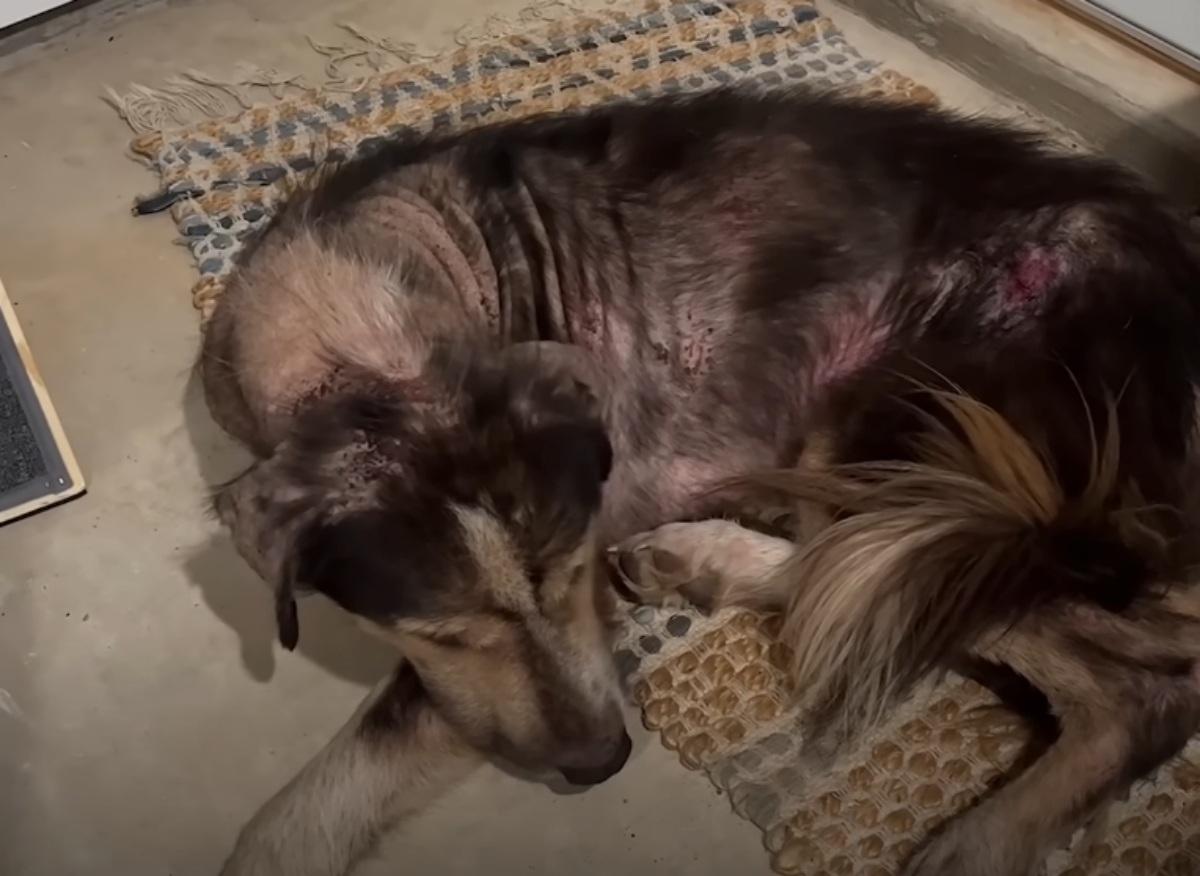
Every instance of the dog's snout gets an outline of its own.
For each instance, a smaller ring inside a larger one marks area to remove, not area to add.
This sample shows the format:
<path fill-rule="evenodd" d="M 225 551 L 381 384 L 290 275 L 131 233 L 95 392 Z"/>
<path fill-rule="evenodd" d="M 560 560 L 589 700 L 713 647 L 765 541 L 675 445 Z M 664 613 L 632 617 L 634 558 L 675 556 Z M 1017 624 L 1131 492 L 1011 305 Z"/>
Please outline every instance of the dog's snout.
<path fill-rule="evenodd" d="M 632 749 L 632 740 L 623 728 L 616 739 L 594 747 L 591 752 L 592 756 L 586 759 L 582 758 L 579 765 L 561 767 L 560 772 L 567 781 L 573 785 L 588 786 L 602 783 L 620 771 L 627 761 Z"/>

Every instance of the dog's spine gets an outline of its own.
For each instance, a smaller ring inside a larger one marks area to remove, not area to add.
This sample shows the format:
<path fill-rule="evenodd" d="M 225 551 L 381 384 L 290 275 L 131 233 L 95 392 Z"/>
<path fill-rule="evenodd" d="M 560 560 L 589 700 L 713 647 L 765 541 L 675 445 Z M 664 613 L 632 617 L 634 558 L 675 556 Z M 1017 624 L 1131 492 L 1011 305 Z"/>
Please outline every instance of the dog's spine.
<path fill-rule="evenodd" d="M 1002 635 L 1007 626 L 1044 601 L 1059 598 L 1088 599 L 1119 609 L 1143 591 L 1167 551 L 1167 540 L 1131 485 L 1119 478 L 1120 446 L 1114 405 L 1094 445 L 1086 488 L 1067 495 L 1048 458 L 995 410 L 963 394 L 930 392 L 943 416 L 924 415 L 911 460 L 847 465 L 820 471 L 777 471 L 754 478 L 758 485 L 830 508 L 834 520 L 777 572 L 792 595 L 782 633 L 793 652 L 792 670 L 802 697 L 815 708 L 837 710 L 850 722 L 873 719 L 895 696 L 935 666 L 970 649 L 982 636 Z"/>

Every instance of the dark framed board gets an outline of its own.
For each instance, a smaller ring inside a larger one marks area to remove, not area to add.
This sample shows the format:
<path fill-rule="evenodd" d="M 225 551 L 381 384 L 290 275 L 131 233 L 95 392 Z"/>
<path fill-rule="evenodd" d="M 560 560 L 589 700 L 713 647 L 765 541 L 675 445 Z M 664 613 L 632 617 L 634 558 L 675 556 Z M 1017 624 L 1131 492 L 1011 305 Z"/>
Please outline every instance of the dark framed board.
<path fill-rule="evenodd" d="M 36 366 L 8 295 L 0 282 L 0 524 L 64 501 L 82 493 L 86 487 L 81 472 Z"/>

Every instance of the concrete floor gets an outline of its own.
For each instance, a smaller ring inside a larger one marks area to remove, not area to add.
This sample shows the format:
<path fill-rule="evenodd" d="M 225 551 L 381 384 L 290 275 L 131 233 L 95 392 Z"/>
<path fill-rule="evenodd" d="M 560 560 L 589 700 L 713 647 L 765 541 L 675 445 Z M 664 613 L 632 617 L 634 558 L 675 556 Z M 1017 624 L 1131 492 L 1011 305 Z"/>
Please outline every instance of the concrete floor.
<path fill-rule="evenodd" d="M 268 594 L 204 513 L 206 485 L 236 472 L 243 456 L 211 423 L 189 374 L 197 343 L 197 321 L 186 296 L 196 272 L 166 216 L 134 220 L 128 210 L 133 194 L 154 189 L 156 179 L 124 154 L 130 132 L 100 97 L 102 86 L 158 82 L 187 67 L 218 72 L 243 59 L 287 69 L 320 69 L 304 36 L 331 37 L 335 17 L 436 45 L 451 28 L 495 10 L 513 12 L 520 0 L 359 0 L 332 5 L 320 0 L 220 0 L 124 3 L 115 14 L 94 5 L 83 22 L 42 44 L 22 46 L 0 57 L 0 275 L 4 280 L 90 484 L 87 497 L 0 529 L 0 873 L 16 876 L 79 874 L 214 874 L 242 822 L 333 734 L 392 660 L 329 605 L 311 599 L 302 606 L 303 645 L 294 655 L 276 649 Z M 366 873 L 562 873 L 766 873 L 758 831 L 736 818 L 703 777 L 684 770 L 645 733 L 623 774 L 588 794 L 564 797 L 486 769 L 388 841 Z M 935 88 L 954 106 L 1006 114 L 1018 111 L 906 44 L 831 5 L 830 10 L 862 49 Z"/>

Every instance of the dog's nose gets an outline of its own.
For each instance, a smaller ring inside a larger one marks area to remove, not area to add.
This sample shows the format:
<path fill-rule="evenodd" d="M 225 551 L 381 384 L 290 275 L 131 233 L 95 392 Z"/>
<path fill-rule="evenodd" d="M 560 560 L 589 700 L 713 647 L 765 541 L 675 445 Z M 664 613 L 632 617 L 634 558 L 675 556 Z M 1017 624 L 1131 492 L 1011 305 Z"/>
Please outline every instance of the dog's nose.
<path fill-rule="evenodd" d="M 560 771 L 566 781 L 573 785 L 588 786 L 600 784 L 610 778 L 621 770 L 627 761 L 632 749 L 632 740 L 624 728 L 615 743 L 605 744 L 601 757 L 597 758 L 595 765 L 562 767 Z"/>

